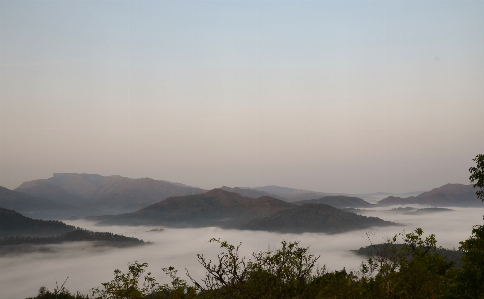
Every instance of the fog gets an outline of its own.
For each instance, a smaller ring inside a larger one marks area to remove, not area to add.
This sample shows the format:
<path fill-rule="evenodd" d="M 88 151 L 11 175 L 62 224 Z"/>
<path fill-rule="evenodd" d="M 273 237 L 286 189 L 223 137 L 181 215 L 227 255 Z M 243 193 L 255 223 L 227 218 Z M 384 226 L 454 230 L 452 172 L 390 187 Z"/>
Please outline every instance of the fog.
<path fill-rule="evenodd" d="M 114 269 L 127 270 L 127 263 L 136 261 L 149 263 L 149 269 L 160 283 L 169 282 L 160 268 L 172 266 L 179 270 L 180 277 L 185 278 L 185 267 L 196 279 L 203 275 L 203 268 L 198 264 L 196 254 L 201 253 L 213 258 L 220 251 L 217 245 L 207 242 L 211 238 L 219 238 L 235 244 L 242 241 L 241 252 L 247 256 L 252 252 L 278 246 L 282 240 L 293 241 L 300 241 L 302 246 L 309 246 L 311 254 L 320 255 L 319 266 L 325 265 L 330 270 L 348 269 L 357 270 L 363 258 L 355 255 L 350 250 L 369 245 L 367 234 L 371 235 L 373 243 L 381 242 L 385 236 L 391 236 L 404 230 L 408 232 L 417 227 L 423 228 L 425 234 L 433 233 L 437 235 L 438 245 L 448 248 L 458 248 L 458 242 L 467 238 L 470 234 L 473 225 L 482 224 L 483 208 L 451 208 L 455 211 L 423 215 L 406 215 L 390 213 L 381 209 L 365 211 L 364 215 L 377 216 L 383 219 L 404 224 L 404 226 L 397 226 L 354 231 L 342 234 L 330 235 L 319 233 L 291 234 L 232 230 L 226 230 L 212 227 L 195 229 L 174 229 L 166 228 L 161 232 L 146 232 L 155 227 L 124 227 L 118 226 L 100 227 L 91 222 L 80 220 L 65 222 L 87 229 L 98 231 L 108 231 L 153 242 L 151 245 L 129 248 L 120 248 L 95 247 L 89 242 L 45 246 L 49 251 L 12 256 L 0 257 L 0 291 L 0 298 L 24 298 L 35 295 L 41 286 L 45 286 L 52 290 L 56 282 L 60 285 L 69 276 L 65 286 L 72 292 L 88 293 L 90 289 L 112 279 Z"/>

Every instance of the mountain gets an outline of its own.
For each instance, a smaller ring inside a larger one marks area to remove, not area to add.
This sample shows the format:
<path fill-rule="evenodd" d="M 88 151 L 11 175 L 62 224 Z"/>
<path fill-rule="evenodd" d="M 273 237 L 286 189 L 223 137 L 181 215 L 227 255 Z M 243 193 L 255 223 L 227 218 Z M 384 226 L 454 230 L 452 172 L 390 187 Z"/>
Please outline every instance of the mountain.
<path fill-rule="evenodd" d="M 378 205 L 382 206 L 395 205 L 418 204 L 434 206 L 447 206 L 476 207 L 483 206 L 483 204 L 477 197 L 475 193 L 476 191 L 471 185 L 455 184 L 447 184 L 445 185 L 427 192 L 424 192 L 416 196 L 405 198 L 391 196 L 379 201 Z"/>
<path fill-rule="evenodd" d="M 281 196 L 276 195 L 268 193 L 264 191 L 261 191 L 249 188 L 242 188 L 236 187 L 232 188 L 230 187 L 224 186 L 220 188 L 220 189 L 231 192 L 236 193 L 244 197 L 255 198 L 256 198 L 264 196 L 268 196 L 282 200 L 286 201 L 287 199 Z"/>
<path fill-rule="evenodd" d="M 53 248 L 38 246 L 48 244 L 57 244 L 67 242 L 89 241 L 96 246 L 126 247 L 147 244 L 143 241 L 135 238 L 118 235 L 107 232 L 94 232 L 75 227 L 56 220 L 39 220 L 26 217 L 13 210 L 0 208 L 0 256 L 8 254 L 18 254 L 22 253 L 51 251 Z"/>
<path fill-rule="evenodd" d="M 286 209 L 293 208 L 292 204 L 267 196 L 260 197 L 256 199 L 247 198 L 236 193 L 227 191 L 220 189 L 214 189 L 202 194 L 172 197 L 142 209 L 136 212 L 112 216 L 104 216 L 90 218 L 98 221 L 102 224 L 143 225 L 141 224 L 160 225 L 164 225 L 176 227 L 194 227 L 217 226 L 229 228 L 233 228 L 239 224 L 255 218 L 265 216 Z"/>
<path fill-rule="evenodd" d="M 38 218 L 47 218 L 51 215 L 66 213 L 71 213 L 75 211 L 75 207 L 69 205 L 56 202 L 48 199 L 35 197 L 23 193 L 10 190 L 0 186 L 0 207 L 2 208 L 15 210 L 20 212 L 23 214 L 34 215 Z"/>
<path fill-rule="evenodd" d="M 305 200 L 293 202 L 294 204 L 299 205 L 310 203 L 317 204 L 326 204 L 338 208 L 349 208 L 347 207 L 356 208 L 361 208 L 374 206 L 360 198 L 355 197 L 341 196 L 326 196 L 318 199 Z"/>
<path fill-rule="evenodd" d="M 255 190 L 266 192 L 273 196 L 275 195 L 283 198 L 287 201 L 292 202 L 319 198 L 325 196 L 332 195 L 332 194 L 307 190 L 291 188 L 272 185 L 268 186 L 265 186 L 253 188 Z"/>
<path fill-rule="evenodd" d="M 82 197 L 81 197 L 69 192 L 63 187 L 59 185 L 56 185 L 46 180 L 37 180 L 24 183 L 19 187 L 14 190 L 20 192 L 36 197 L 39 197 L 51 200 L 60 203 L 69 204 L 75 206 L 82 206 L 86 200 Z"/>
<path fill-rule="evenodd" d="M 22 245 L 27 244 L 57 244 L 67 242 L 75 242 L 88 241 L 97 242 L 98 246 L 106 245 L 118 247 L 122 247 L 147 244 L 145 242 L 139 239 L 115 234 L 107 232 L 97 232 L 81 229 L 77 229 L 63 233 L 59 235 L 40 237 L 26 237 L 22 236 L 8 237 L 0 240 L 0 248 L 3 246 Z"/>
<path fill-rule="evenodd" d="M 202 194 L 170 198 L 132 213 L 109 216 L 92 217 L 89 219 L 97 221 L 102 225 L 163 225 L 173 227 L 199 227 L 216 226 L 224 228 L 228 228 L 285 232 L 325 232 L 336 233 L 350 230 L 367 228 L 373 226 L 383 226 L 396 224 L 373 217 L 366 217 L 343 211 L 324 204 L 306 204 L 299 206 L 279 200 L 273 197 L 265 196 L 254 199 L 244 197 L 236 193 L 220 189 L 215 189 Z"/>
<path fill-rule="evenodd" d="M 47 198 L 53 201 L 74 205 L 83 208 L 86 214 L 101 214 L 127 212 L 135 211 L 139 209 L 173 196 L 179 196 L 202 193 L 206 191 L 202 189 L 191 187 L 181 184 L 147 178 L 133 179 L 115 175 L 113 176 L 103 176 L 95 174 L 55 173 L 51 178 L 31 181 L 22 183 L 16 190 L 33 196 Z"/>
<path fill-rule="evenodd" d="M 44 220 L 33 219 L 22 215 L 16 211 L 2 208 L 0 208 L 0 238 L 12 236 L 29 236 L 42 237 L 58 235 L 64 233 L 75 230 L 76 228 L 59 221 L 51 220 L 46 221 Z"/>
<path fill-rule="evenodd" d="M 252 189 L 266 192 L 272 194 L 276 194 L 284 196 L 292 196 L 304 193 L 313 192 L 311 191 L 306 190 L 291 188 L 278 186 L 272 185 L 268 185 L 270 186 L 265 186 L 252 188 Z"/>
<path fill-rule="evenodd" d="M 375 226 L 386 226 L 397 225 L 396 223 L 385 221 L 379 218 L 363 216 L 348 212 L 343 211 L 325 204 L 304 204 L 294 208 L 281 211 L 275 214 L 260 219 L 256 219 L 246 224 L 242 228 L 250 230 L 259 230 L 289 233 L 317 232 L 334 233 L 340 233 L 352 230 L 363 229 Z"/>

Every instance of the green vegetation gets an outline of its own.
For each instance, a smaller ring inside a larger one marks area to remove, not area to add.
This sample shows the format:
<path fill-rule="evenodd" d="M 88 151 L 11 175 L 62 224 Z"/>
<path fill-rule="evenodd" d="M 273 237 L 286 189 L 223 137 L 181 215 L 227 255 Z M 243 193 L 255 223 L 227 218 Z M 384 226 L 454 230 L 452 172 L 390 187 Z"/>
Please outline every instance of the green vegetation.
<path fill-rule="evenodd" d="M 469 172 L 472 174 L 469 178 L 472 183 L 476 183 L 473 186 L 474 188 L 479 187 L 477 188 L 481 189 L 476 192 L 477 197 L 483 201 L 484 203 L 484 154 L 479 154 L 472 160 L 475 161 L 477 165 L 474 167 L 470 167 Z"/>
<path fill-rule="evenodd" d="M 401 251 L 405 244 L 399 244 L 386 243 L 382 244 L 374 244 L 369 246 L 363 247 L 357 250 L 351 250 L 355 253 L 359 255 L 369 257 L 380 254 L 383 252 L 387 252 L 390 254 L 393 252 L 397 252 Z M 432 251 L 432 253 L 436 253 L 444 257 L 448 262 L 453 262 L 454 266 L 458 268 L 463 264 L 461 259 L 463 255 L 463 251 L 453 249 L 452 250 L 439 247 Z M 395 250 L 392 250 L 392 247 L 395 247 Z"/>
<path fill-rule="evenodd" d="M 172 267 L 162 269 L 171 279 L 171 283 L 160 285 L 147 269 L 148 264 L 136 262 L 128 265 L 128 272 L 124 273 L 116 268 L 114 272 L 114 279 L 92 289 L 90 295 L 72 294 L 63 288 L 50 292 L 43 287 L 39 291 L 39 295 L 30 299 L 71 298 L 79 299 L 84 298 L 108 299 L 123 298 L 163 298 L 167 299 L 184 298 L 202 299 L 229 298 L 308 298 L 386 298 L 390 299 L 431 298 L 484 298 L 484 226 L 478 226 L 473 229 L 471 237 L 461 243 L 462 265 L 458 268 L 438 252 L 436 237 L 432 234 L 425 237 L 421 228 L 407 234 L 401 233 L 390 239 L 386 245 L 377 247 L 363 263 L 358 271 L 327 271 L 324 267 L 319 268 L 317 264 L 319 257 L 313 255 L 297 242 L 289 242 L 283 241 L 280 248 L 253 253 L 250 259 L 239 254 L 240 244 L 235 246 L 219 239 L 210 239 L 211 243 L 218 244 L 222 251 L 215 260 L 208 259 L 202 255 L 198 255 L 199 264 L 205 269 L 205 276 L 199 280 L 194 279 L 187 270 L 188 282 L 178 277 L 177 271 Z"/>

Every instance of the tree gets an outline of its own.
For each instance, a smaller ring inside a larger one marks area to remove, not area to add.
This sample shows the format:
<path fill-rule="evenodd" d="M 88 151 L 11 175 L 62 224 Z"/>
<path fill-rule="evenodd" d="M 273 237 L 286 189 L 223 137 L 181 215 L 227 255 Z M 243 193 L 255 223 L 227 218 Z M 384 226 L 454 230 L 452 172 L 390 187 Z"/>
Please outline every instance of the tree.
<path fill-rule="evenodd" d="M 361 267 L 362 276 L 361 281 L 366 298 L 430 298 L 442 295 L 445 291 L 445 286 L 447 283 L 447 271 L 453 268 L 453 264 L 445 260 L 445 258 L 436 252 L 440 247 L 436 246 L 437 242 L 433 233 L 424 238 L 422 229 L 418 228 L 412 232 L 396 234 L 393 238 L 389 238 L 383 246 L 375 246 L 375 251 Z M 398 240 L 404 241 L 399 245 Z"/>
<path fill-rule="evenodd" d="M 150 295 L 160 295 L 153 298 L 162 298 L 161 290 L 156 280 L 152 277 L 150 271 L 143 276 L 148 265 L 147 263 L 139 263 L 136 261 L 133 263 L 129 263 L 128 266 L 129 271 L 127 273 L 123 273 L 118 269 L 114 270 L 115 277 L 111 282 L 102 283 L 103 288 L 97 287 L 92 290 L 92 296 L 96 299 L 118 299 L 145 298 Z M 140 286 L 140 279 L 143 277 L 143 282 Z"/>
<path fill-rule="evenodd" d="M 282 242 L 282 247 L 276 250 L 270 249 L 252 254 L 252 258 L 248 259 L 239 255 L 239 247 L 217 239 L 211 239 L 210 242 L 218 243 L 224 251 L 218 255 L 216 261 L 208 260 L 202 255 L 198 255 L 199 262 L 206 269 L 206 276 L 199 283 L 187 274 L 197 288 L 201 291 L 200 296 L 204 298 L 296 298 L 305 291 L 306 287 L 313 278 L 313 271 L 318 258 L 308 252 L 308 248 L 301 247 L 298 242 Z"/>
<path fill-rule="evenodd" d="M 476 193 L 477 197 L 483 201 L 484 201 L 484 154 L 479 154 L 472 160 L 477 163 L 476 167 L 470 167 L 468 171 L 472 174 L 469 178 L 472 183 L 476 182 L 473 186 L 474 188 L 479 187 L 480 190 L 476 191 Z"/>

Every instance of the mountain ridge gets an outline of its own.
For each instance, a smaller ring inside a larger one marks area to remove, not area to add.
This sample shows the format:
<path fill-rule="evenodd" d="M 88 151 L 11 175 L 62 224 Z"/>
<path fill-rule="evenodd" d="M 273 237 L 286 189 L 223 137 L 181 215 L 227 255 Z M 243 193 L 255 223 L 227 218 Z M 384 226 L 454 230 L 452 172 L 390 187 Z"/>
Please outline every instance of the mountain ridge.
<path fill-rule="evenodd" d="M 477 197 L 473 185 L 455 184 L 449 183 L 418 195 L 405 198 L 390 196 L 379 201 L 378 206 L 398 205 L 417 204 L 435 206 L 456 206 L 467 207 L 482 206 L 482 202 Z"/>

